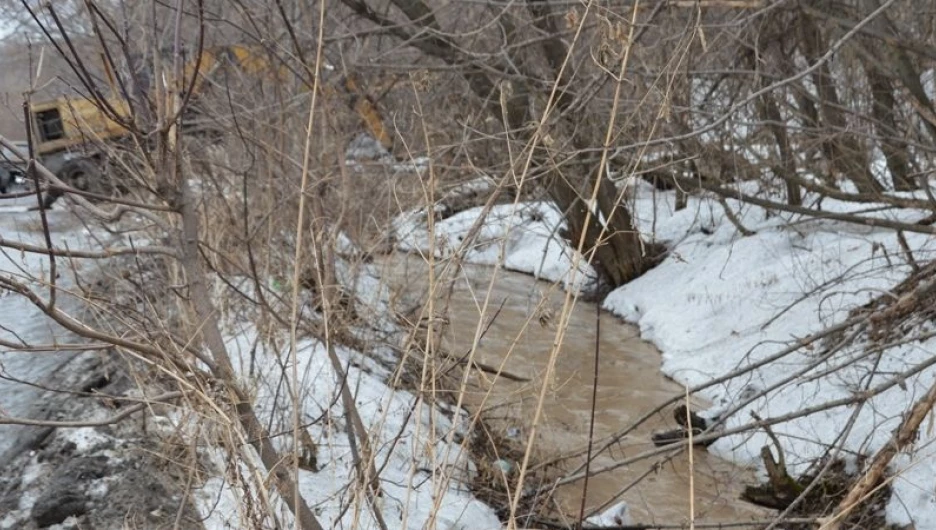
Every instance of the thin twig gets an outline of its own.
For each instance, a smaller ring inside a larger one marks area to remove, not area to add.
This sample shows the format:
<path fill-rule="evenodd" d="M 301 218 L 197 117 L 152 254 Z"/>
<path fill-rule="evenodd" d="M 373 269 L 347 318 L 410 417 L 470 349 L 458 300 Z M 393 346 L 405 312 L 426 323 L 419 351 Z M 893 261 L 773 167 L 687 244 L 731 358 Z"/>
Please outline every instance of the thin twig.
<path fill-rule="evenodd" d="M 126 408 L 117 414 L 101 420 L 69 421 L 37 420 L 33 419 L 8 416 L 0 414 L 0 425 L 16 425 L 46 427 L 61 428 L 70 428 L 95 427 L 115 424 L 135 413 L 150 407 L 154 403 L 161 403 L 184 396 L 184 392 L 178 391 L 173 391 L 149 398 L 142 402 Z"/>

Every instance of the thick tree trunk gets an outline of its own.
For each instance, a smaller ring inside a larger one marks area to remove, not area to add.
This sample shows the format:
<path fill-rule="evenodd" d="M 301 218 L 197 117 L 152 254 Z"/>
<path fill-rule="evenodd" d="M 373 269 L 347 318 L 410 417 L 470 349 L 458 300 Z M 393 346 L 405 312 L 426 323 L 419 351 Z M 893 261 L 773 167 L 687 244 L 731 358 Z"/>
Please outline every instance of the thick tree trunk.
<path fill-rule="evenodd" d="M 847 132 L 848 126 L 828 62 L 824 62 L 813 74 L 812 78 L 819 94 L 819 113 L 824 125 L 837 133 L 823 142 L 824 151 L 831 165 L 843 177 L 852 181 L 860 193 L 880 193 L 884 188 L 874 177 L 870 170 L 864 148 L 857 138 Z M 810 17 L 804 16 L 800 18 L 801 42 L 804 53 L 811 63 L 816 63 L 827 48 L 821 32 Z"/>
<path fill-rule="evenodd" d="M 899 191 L 908 191 L 917 188 L 910 175 L 909 163 L 905 144 L 896 138 L 899 133 L 894 115 L 897 109 L 897 105 L 890 79 L 873 66 L 865 63 L 864 67 L 873 98 L 872 109 L 872 115 L 875 120 L 875 128 L 880 146 L 885 158 L 887 166 L 892 178 L 894 188 Z"/>
<path fill-rule="evenodd" d="M 779 175 L 784 181 L 786 188 L 788 204 L 798 206 L 802 204 L 802 192 L 800 186 L 796 182 L 796 166 L 793 151 L 785 123 L 779 107 L 772 93 L 765 93 L 757 102 L 758 111 L 774 138 L 780 158 Z M 760 88 L 766 88 L 769 84 L 768 78 L 760 75 Z M 758 51 L 758 55 L 762 57 L 767 52 L 763 45 Z M 755 70 L 759 67 L 753 59 L 753 54 L 751 62 Z"/>
<path fill-rule="evenodd" d="M 550 196 L 564 213 L 567 222 L 570 241 L 573 246 L 577 245 L 583 233 L 585 234 L 583 252 L 588 257 L 594 249 L 592 264 L 601 276 L 607 280 L 613 287 L 619 286 L 639 276 L 645 269 L 644 248 L 629 212 L 623 204 L 618 204 L 615 187 L 604 179 L 599 184 L 598 211 L 606 221 L 603 226 L 596 211 L 589 218 L 587 204 L 576 188 L 561 176 L 555 176 L 549 187 Z"/>
<path fill-rule="evenodd" d="M 586 256 L 591 256 L 593 268 L 613 287 L 617 287 L 637 277 L 646 270 L 645 249 L 627 206 L 618 200 L 618 189 L 600 171 L 599 167 L 582 164 L 590 177 L 585 188 L 576 188 L 576 183 L 570 183 L 561 175 L 557 175 L 552 179 L 549 189 L 550 196 L 564 213 L 569 228 L 570 244 L 577 246 L 584 232 L 584 245 L 582 249 Z M 527 7 L 533 18 L 534 25 L 545 35 L 550 36 L 541 40 L 541 48 L 554 76 L 553 83 L 560 88 L 556 95 L 556 108 L 562 111 L 564 119 L 571 120 L 569 113 L 573 100 L 568 90 L 569 82 L 568 69 L 562 68 L 570 51 L 560 36 L 564 13 L 558 12 L 541 0 L 528 0 Z M 578 189 L 592 190 L 596 182 L 598 186 L 597 205 L 596 211 L 589 218 L 587 204 L 579 194 Z M 580 137 L 571 139 L 574 146 L 581 149 L 598 143 Z M 570 123 L 572 131 L 577 129 L 574 123 Z"/>

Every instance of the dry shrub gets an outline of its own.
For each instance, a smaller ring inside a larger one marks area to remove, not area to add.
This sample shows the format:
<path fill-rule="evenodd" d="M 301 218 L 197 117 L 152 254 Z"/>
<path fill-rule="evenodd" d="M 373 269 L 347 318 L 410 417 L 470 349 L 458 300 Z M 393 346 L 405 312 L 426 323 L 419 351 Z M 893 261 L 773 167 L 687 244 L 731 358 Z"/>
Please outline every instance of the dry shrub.
<path fill-rule="evenodd" d="M 823 461 L 812 467 L 815 471 L 806 473 L 799 481 L 805 487 L 818 480 L 818 483 L 792 511 L 789 517 L 813 517 L 831 515 L 848 493 L 854 483 L 860 476 L 848 470 L 847 464 L 842 460 L 835 460 L 829 467 L 828 471 L 818 476 L 818 470 L 823 468 Z M 842 529 L 847 530 L 882 529 L 897 530 L 901 527 L 886 524 L 885 509 L 892 493 L 890 485 L 878 489 L 856 509 L 849 513 L 842 522 Z M 792 530 L 806 530 L 814 528 L 814 524 L 785 524 L 784 526 Z"/>

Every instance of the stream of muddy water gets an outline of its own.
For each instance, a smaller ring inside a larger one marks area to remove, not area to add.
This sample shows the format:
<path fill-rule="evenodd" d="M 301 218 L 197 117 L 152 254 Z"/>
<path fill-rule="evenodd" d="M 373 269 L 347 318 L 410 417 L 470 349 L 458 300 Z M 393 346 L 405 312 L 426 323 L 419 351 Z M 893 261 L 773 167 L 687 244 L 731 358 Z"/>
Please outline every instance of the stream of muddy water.
<path fill-rule="evenodd" d="M 469 352 L 480 321 L 487 327 L 474 358 L 488 366 L 503 366 L 503 370 L 529 381 L 514 381 L 499 377 L 492 387 L 490 375 L 475 375 L 464 400 L 472 413 L 483 407 L 489 424 L 526 443 L 542 387 L 547 384 L 546 396 L 533 444 L 539 461 L 579 452 L 587 446 L 592 400 L 596 329 L 596 305 L 579 301 L 573 308 L 551 379 L 544 380 L 565 293 L 555 286 L 522 274 L 499 270 L 495 277 L 487 311 L 482 315 L 481 309 L 495 272 L 493 267 L 466 265 L 456 274 L 443 345 L 449 352 Z M 717 523 L 764 520 L 768 513 L 737 499 L 744 485 L 755 482 L 752 472 L 710 455 L 701 448 L 693 452 L 694 485 L 690 488 L 689 456 L 684 453 L 660 465 L 658 457 L 593 476 L 588 483 L 586 506 L 594 509 L 614 499 L 625 486 L 647 473 L 646 477 L 623 495 L 635 524 L 686 524 L 693 504 L 696 522 Z M 594 440 L 606 439 L 671 398 L 685 394 L 685 389 L 660 374 L 660 352 L 640 338 L 637 328 L 603 311 L 600 316 L 600 352 L 594 432 Z M 600 468 L 652 448 L 651 433 L 676 427 L 669 407 L 594 460 L 593 467 Z M 425 294 L 428 267 L 417 257 L 395 256 L 384 262 L 388 277 L 413 299 Z M 559 488 L 555 496 L 562 513 L 578 514 L 583 489 L 581 481 Z M 566 463 L 569 470 L 578 467 L 585 459 L 579 456 Z M 694 402 L 695 407 L 704 408 L 704 403 Z"/>

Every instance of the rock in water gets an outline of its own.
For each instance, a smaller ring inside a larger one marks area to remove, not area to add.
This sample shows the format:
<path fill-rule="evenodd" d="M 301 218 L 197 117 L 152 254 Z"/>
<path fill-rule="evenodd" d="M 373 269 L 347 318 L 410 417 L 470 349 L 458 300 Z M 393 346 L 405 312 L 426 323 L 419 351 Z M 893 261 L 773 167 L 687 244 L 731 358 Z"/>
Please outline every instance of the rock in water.
<path fill-rule="evenodd" d="M 690 429 L 693 437 L 703 435 L 717 420 L 719 416 L 714 416 L 707 418 L 693 411 L 687 411 L 686 407 L 682 405 L 677 405 L 673 411 L 674 420 L 680 425 L 680 428 L 663 432 L 657 432 L 652 435 L 652 441 L 657 447 L 676 443 L 689 437 Z M 715 439 L 711 439 L 701 442 L 695 442 L 695 444 L 705 447 L 714 443 Z"/>

